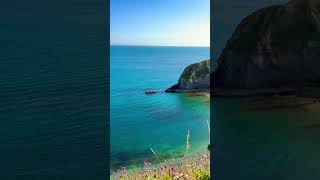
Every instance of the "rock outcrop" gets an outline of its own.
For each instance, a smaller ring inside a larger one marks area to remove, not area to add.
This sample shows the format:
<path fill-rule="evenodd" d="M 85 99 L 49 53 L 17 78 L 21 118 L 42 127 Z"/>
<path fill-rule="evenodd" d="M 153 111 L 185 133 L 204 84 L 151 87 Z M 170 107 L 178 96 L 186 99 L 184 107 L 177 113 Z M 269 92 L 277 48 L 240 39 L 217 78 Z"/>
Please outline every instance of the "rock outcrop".
<path fill-rule="evenodd" d="M 192 64 L 185 68 L 176 85 L 174 85 L 165 91 L 168 92 L 180 92 L 191 91 L 204 90 L 208 90 L 210 87 L 210 60 L 206 60 L 201 62 Z"/>
<path fill-rule="evenodd" d="M 268 7 L 257 11 L 251 15 L 247 17 L 239 24 L 217 61 L 217 69 L 211 75 L 211 83 L 213 87 L 230 89 L 234 88 L 245 89 L 270 88 L 295 87 L 301 87 L 307 84 L 320 84 L 320 0 L 293 0 L 286 4 Z M 179 81 L 178 86 L 192 88 L 192 86 L 185 85 L 183 80 Z"/>

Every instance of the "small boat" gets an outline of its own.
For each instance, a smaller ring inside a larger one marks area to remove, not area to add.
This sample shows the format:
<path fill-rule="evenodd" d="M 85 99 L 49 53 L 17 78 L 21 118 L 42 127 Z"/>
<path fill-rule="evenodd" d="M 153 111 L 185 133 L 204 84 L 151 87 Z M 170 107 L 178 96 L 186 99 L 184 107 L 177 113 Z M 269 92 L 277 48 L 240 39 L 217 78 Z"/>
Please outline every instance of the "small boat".
<path fill-rule="evenodd" d="M 144 92 L 146 93 L 144 94 L 154 94 L 158 92 L 155 90 L 148 90 Z"/>

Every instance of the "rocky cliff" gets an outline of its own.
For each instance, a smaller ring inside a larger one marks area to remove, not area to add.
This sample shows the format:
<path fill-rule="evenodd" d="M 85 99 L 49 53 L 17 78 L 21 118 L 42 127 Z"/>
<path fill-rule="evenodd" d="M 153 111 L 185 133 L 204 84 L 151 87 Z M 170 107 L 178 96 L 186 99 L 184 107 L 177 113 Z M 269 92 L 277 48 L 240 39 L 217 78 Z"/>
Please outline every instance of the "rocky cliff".
<path fill-rule="evenodd" d="M 192 64 L 185 68 L 176 85 L 174 85 L 165 91 L 168 92 L 181 92 L 185 91 L 202 90 L 208 90 L 210 87 L 210 62 L 211 61 L 208 60 Z"/>
<path fill-rule="evenodd" d="M 293 0 L 286 4 L 268 7 L 260 10 L 243 19 L 236 29 L 217 61 L 218 68 L 211 75 L 211 82 L 214 87 L 231 88 L 242 88 L 246 89 L 265 88 L 294 87 L 301 87 L 308 83 L 315 84 L 320 84 L 320 4 L 320 0 Z M 179 87 L 193 87 L 191 86 L 182 86 L 183 79 L 180 84 L 178 82 Z"/>

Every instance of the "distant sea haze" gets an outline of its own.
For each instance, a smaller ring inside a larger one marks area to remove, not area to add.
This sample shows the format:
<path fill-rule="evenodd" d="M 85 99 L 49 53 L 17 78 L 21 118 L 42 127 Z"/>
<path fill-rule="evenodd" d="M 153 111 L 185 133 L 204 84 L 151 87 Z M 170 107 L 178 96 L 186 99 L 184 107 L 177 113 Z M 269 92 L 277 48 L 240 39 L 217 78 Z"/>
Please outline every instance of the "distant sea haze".
<path fill-rule="evenodd" d="M 209 120 L 209 109 L 210 105 L 209 98 L 205 97 L 194 97 L 181 94 L 170 94 L 164 93 L 165 89 L 176 83 L 180 75 L 185 67 L 193 63 L 209 59 L 209 47 L 180 47 L 158 46 L 111 46 L 111 56 L 110 60 L 111 76 L 111 99 L 110 104 L 111 154 L 111 169 L 116 169 L 122 166 L 136 167 L 143 166 L 143 161 L 149 161 L 157 164 L 157 160 L 149 149 L 152 148 L 156 151 L 161 159 L 168 159 L 183 156 L 186 151 L 186 137 L 189 128 L 190 130 L 190 153 L 195 153 L 205 150 L 209 143 L 209 139 L 207 123 Z M 152 95 L 143 94 L 147 89 L 153 89 L 160 92 Z"/>

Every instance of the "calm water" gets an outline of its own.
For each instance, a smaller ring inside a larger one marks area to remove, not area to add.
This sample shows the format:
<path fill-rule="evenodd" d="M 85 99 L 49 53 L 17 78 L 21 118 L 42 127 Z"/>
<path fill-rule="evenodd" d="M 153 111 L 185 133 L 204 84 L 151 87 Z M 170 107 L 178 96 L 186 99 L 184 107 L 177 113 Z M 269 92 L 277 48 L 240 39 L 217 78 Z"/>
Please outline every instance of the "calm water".
<path fill-rule="evenodd" d="M 208 97 L 193 97 L 182 94 L 170 94 L 164 93 L 165 89 L 176 83 L 181 73 L 186 66 L 192 63 L 207 59 L 209 59 L 209 48 L 199 47 L 150 47 L 128 46 L 111 46 L 111 106 L 111 168 L 117 168 L 120 166 L 139 166 L 143 165 L 143 161 L 157 162 L 149 148 L 153 148 L 157 152 L 161 159 L 179 157 L 185 154 L 186 150 L 186 140 L 187 130 L 190 129 L 190 153 L 198 152 L 205 150 L 209 142 L 207 122 L 210 118 L 209 106 L 210 102 Z M 161 92 L 157 94 L 151 95 L 145 95 L 144 91 L 148 89 L 155 89 Z"/>
<path fill-rule="evenodd" d="M 279 180 L 318 179 L 320 178 L 319 164 L 320 160 L 320 145 L 319 141 L 320 137 L 320 125 L 319 116 L 320 118 L 319 105 L 315 108 L 299 108 L 267 110 L 253 110 L 253 99 L 213 99 L 212 116 L 213 120 L 212 124 L 213 128 L 214 136 L 213 140 L 215 149 L 212 159 L 216 178 L 229 180 L 236 179 L 275 179 Z"/>
<path fill-rule="evenodd" d="M 107 145 L 106 141 L 107 131 L 107 83 L 107 54 L 105 50 L 107 46 L 106 5 L 104 1 L 96 0 L 66 1 L 7 1 L 2 4 L 0 21 L 1 25 L 0 34 L 1 43 L 0 70 L 0 180 L 24 179 L 28 180 L 55 179 L 63 180 L 102 179 L 107 178 Z"/>

